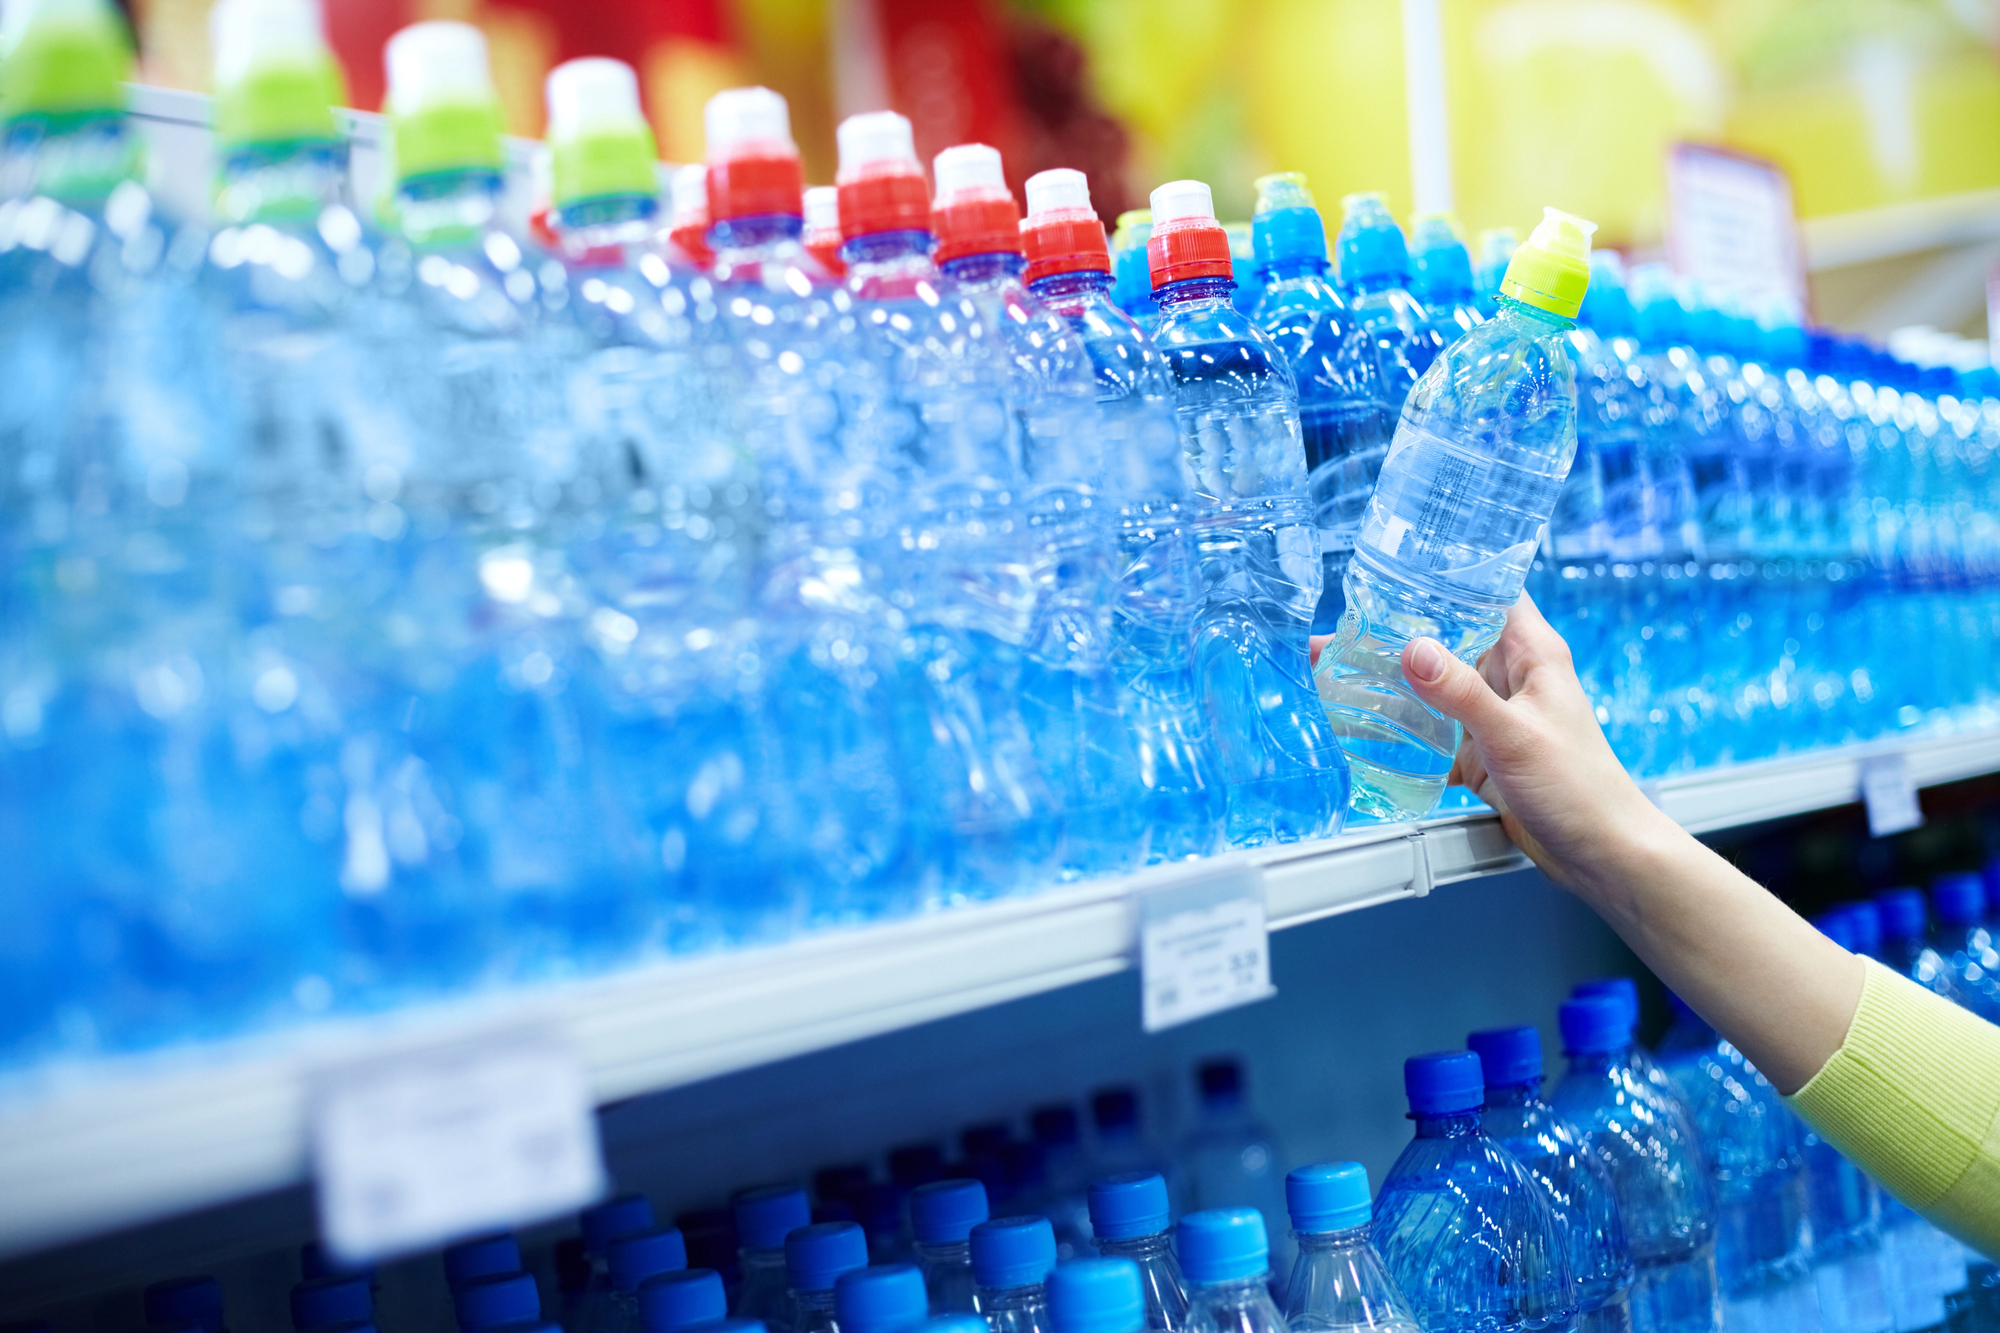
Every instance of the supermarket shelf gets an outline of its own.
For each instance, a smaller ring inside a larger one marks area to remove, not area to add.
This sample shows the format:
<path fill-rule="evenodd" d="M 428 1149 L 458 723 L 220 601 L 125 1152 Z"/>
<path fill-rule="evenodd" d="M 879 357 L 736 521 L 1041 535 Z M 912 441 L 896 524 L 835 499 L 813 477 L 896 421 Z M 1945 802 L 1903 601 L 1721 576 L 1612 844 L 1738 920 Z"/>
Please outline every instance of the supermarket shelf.
<path fill-rule="evenodd" d="M 1322 842 L 1246 852 L 747 952 L 650 966 L 602 980 L 554 986 L 204 1049 L 63 1070 L 0 1105 L 0 1258 L 307 1180 L 309 1099 L 316 1082 L 351 1062 L 430 1051 L 523 1029 L 559 1035 L 582 1060 L 599 1104 L 693 1081 L 1119 972 L 1133 966 L 1140 904 L 1151 893 L 1251 867 L 1260 875 L 1272 930 L 1427 893 L 1435 886 L 1525 867 L 1489 812 L 1411 824 L 1373 826 Z M 1858 800 L 1862 763 L 1876 754 L 1900 754 L 1919 786 L 2000 770 L 2000 729 L 1845 750 L 1667 780 L 1651 793 L 1684 826 L 1704 832 Z"/>

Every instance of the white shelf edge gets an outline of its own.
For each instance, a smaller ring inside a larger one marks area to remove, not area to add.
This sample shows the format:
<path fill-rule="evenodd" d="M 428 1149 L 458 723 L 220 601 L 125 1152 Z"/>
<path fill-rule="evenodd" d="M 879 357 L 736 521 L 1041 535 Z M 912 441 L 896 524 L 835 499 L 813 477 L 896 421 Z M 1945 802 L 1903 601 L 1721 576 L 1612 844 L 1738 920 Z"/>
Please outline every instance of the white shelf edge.
<path fill-rule="evenodd" d="M 1373 826 L 1321 842 L 1259 849 L 861 929 L 830 932 L 770 948 L 646 966 L 611 977 L 430 1006 L 419 1011 L 71 1070 L 0 1105 L 0 1259 L 227 1200 L 298 1184 L 307 1179 L 307 1088 L 320 1072 L 359 1058 L 438 1047 L 517 1027 L 554 1030 L 575 1046 L 600 1105 L 1117 973 L 1133 965 L 1137 899 L 1152 890 L 1240 864 L 1261 867 L 1272 931 L 1428 892 L 1436 885 L 1527 867 L 1491 814 L 1479 812 L 1412 824 Z M 1685 826 L 1699 833 L 1857 801 L 1861 763 L 1874 754 L 1901 753 L 1919 786 L 2000 771 L 1999 728 L 1877 744 L 1669 779 L 1650 787 L 1655 800 Z"/>

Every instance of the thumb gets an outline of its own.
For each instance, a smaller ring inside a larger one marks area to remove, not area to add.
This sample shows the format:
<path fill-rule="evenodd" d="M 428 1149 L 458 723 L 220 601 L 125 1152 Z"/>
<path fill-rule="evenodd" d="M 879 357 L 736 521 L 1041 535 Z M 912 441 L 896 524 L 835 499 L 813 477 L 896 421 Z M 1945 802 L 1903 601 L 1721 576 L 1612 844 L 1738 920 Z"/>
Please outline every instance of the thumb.
<path fill-rule="evenodd" d="M 1505 704 L 1476 669 L 1453 656 L 1435 638 L 1419 637 L 1405 645 L 1401 660 L 1406 680 L 1421 700 L 1477 737 L 1492 729 L 1504 728 L 1508 721 Z"/>

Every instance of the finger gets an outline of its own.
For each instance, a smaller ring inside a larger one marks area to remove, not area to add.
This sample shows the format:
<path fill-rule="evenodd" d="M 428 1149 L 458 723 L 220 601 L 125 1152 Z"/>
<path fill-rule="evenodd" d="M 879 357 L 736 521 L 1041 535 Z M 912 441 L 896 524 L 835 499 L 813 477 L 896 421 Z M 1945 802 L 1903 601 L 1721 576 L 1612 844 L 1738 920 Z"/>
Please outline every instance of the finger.
<path fill-rule="evenodd" d="M 1312 667 L 1316 667 L 1322 648 L 1333 640 L 1334 635 L 1314 635 L 1309 637 L 1310 658 Z"/>
<path fill-rule="evenodd" d="M 1402 651 L 1401 663 L 1407 682 L 1422 701 L 1477 736 L 1505 733 L 1513 723 L 1504 702 L 1479 671 L 1453 657 L 1437 640 L 1426 636 L 1411 640 Z"/>

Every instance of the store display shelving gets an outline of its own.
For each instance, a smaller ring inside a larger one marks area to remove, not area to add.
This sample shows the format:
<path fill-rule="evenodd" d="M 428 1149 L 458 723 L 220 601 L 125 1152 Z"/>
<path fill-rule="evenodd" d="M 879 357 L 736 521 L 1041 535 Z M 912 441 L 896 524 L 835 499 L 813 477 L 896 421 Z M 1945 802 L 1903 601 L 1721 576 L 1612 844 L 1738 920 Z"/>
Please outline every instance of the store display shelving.
<path fill-rule="evenodd" d="M 1375 825 L 1319 842 L 1231 853 L 1225 856 L 736 953 L 661 963 L 606 978 L 509 993 L 194 1050 L 65 1069 L 14 1091 L 0 1108 L 0 1258 L 304 1181 L 309 1173 L 308 1116 L 315 1081 L 352 1062 L 446 1048 L 511 1032 L 553 1033 L 575 1051 L 601 1104 L 1102 977 L 1133 967 L 1140 906 L 1146 895 L 1208 876 L 1247 871 L 1262 886 L 1271 930 L 1428 893 L 1435 886 L 1527 867 L 1488 811 L 1405 825 Z M 1844 749 L 1672 778 L 1648 787 L 1652 799 L 1684 826 L 1703 833 L 1853 802 L 1870 758 L 1899 755 L 1917 787 L 2000 771 L 2000 727 Z"/>

